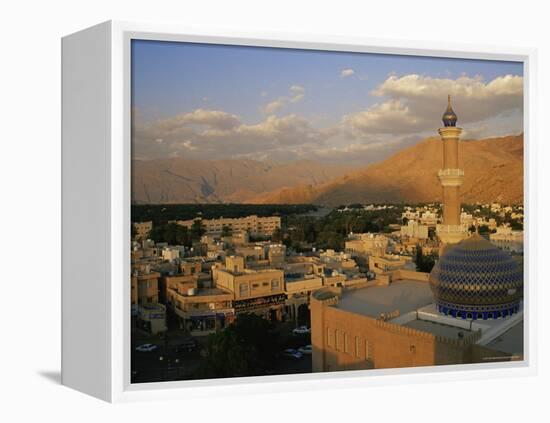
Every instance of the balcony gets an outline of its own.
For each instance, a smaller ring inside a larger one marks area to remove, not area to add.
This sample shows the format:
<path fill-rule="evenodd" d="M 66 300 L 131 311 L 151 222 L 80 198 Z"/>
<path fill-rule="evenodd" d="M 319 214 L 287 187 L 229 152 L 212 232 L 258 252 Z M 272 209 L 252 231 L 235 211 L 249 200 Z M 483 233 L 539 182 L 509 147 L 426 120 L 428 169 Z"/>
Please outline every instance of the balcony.
<path fill-rule="evenodd" d="M 462 169 L 441 169 L 438 171 L 438 175 L 439 177 L 444 176 L 464 176 L 464 170 Z"/>
<path fill-rule="evenodd" d="M 440 169 L 438 172 L 438 176 L 440 181 L 443 186 L 458 186 L 462 185 L 464 177 L 464 169 Z"/>

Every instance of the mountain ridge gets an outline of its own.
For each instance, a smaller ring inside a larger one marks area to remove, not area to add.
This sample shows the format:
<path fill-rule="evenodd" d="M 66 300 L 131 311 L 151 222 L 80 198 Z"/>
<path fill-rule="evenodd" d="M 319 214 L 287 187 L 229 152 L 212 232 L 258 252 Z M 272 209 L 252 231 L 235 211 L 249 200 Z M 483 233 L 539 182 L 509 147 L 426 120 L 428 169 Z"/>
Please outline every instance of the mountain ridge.
<path fill-rule="evenodd" d="M 403 149 L 384 160 L 317 186 L 305 185 L 293 187 L 285 187 L 270 193 L 263 193 L 250 201 L 256 203 L 311 203 L 330 206 L 360 202 L 422 202 L 441 201 L 442 190 L 437 177 L 437 172 L 442 164 L 442 142 L 439 138 L 430 137 L 410 147 Z M 460 141 L 460 165 L 465 171 L 464 184 L 461 188 L 461 202 L 484 202 L 499 201 L 507 203 L 521 203 L 523 199 L 523 134 L 479 140 Z"/>
<path fill-rule="evenodd" d="M 342 165 L 326 165 L 308 160 L 300 160 L 284 163 L 267 162 L 247 159 L 207 160 L 195 160 L 184 158 L 168 158 L 151 160 L 134 160 L 132 164 L 132 203 L 137 204 L 150 204 L 203 203 L 244 202 L 262 193 L 269 192 L 284 186 L 296 186 L 307 182 L 313 186 L 329 181 L 350 171 L 349 167 Z"/>
<path fill-rule="evenodd" d="M 249 159 L 197 160 L 183 158 L 173 158 L 149 160 L 134 160 L 132 170 L 132 203 L 137 204 L 216 203 L 288 204 L 311 203 L 327 206 L 335 206 L 343 204 L 373 202 L 422 202 L 441 201 L 442 192 L 437 175 L 442 163 L 442 143 L 439 138 L 431 137 L 397 152 L 385 159 L 362 168 L 326 164 L 308 160 L 279 163 L 267 162 Z M 465 171 L 464 184 L 461 188 L 461 202 L 484 202 L 499 201 L 509 203 L 520 203 L 523 199 L 523 134 L 477 140 L 467 140 L 459 142 L 461 166 Z"/>

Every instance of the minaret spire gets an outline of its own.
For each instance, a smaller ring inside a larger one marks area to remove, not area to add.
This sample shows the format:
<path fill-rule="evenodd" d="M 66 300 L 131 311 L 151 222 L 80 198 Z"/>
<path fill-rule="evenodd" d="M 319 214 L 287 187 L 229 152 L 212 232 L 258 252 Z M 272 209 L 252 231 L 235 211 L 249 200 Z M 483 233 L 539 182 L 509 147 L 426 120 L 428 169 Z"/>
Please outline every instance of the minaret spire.
<path fill-rule="evenodd" d="M 458 119 L 451 105 L 451 96 L 449 93 L 448 98 L 448 104 L 442 118 L 444 127 L 439 129 L 439 133 L 443 143 L 443 169 L 439 170 L 438 174 L 443 190 L 443 220 L 442 224 L 437 226 L 437 233 L 442 245 L 453 244 L 465 238 L 467 234 L 467 229 L 460 223 L 460 186 L 463 184 L 464 172 L 459 166 L 459 139 L 462 129 L 455 126 Z"/>
<path fill-rule="evenodd" d="M 453 110 L 451 104 L 451 96 L 452 95 L 448 94 L 448 103 L 447 108 L 444 113 L 442 118 L 444 126 L 447 127 L 452 127 L 456 126 L 457 120 L 457 116 Z"/>

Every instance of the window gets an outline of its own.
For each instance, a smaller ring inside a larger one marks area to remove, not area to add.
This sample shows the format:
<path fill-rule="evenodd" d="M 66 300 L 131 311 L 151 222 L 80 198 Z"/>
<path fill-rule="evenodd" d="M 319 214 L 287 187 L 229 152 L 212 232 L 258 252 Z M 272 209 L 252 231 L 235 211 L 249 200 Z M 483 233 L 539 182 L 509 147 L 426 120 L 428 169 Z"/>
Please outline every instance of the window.
<path fill-rule="evenodd" d="M 259 284 L 258 283 L 254 283 L 253 285 L 252 283 L 252 288 L 258 288 L 259 286 Z"/>
<path fill-rule="evenodd" d="M 365 342 L 365 360 L 369 360 L 372 359 L 372 355 L 371 346 L 370 342 L 367 339 Z"/>
<path fill-rule="evenodd" d="M 273 290 L 278 289 L 279 289 L 279 280 L 277 279 L 273 279 L 271 282 L 271 287 Z"/>
<path fill-rule="evenodd" d="M 349 353 L 349 338 L 348 333 L 344 333 L 344 351 L 345 353 Z"/>
<path fill-rule="evenodd" d="M 239 291 L 241 295 L 246 294 L 248 291 L 248 284 L 244 283 L 241 283 L 239 286 Z"/>
<path fill-rule="evenodd" d="M 336 329 L 335 328 L 334 337 L 335 348 L 338 352 L 340 347 L 339 342 L 339 331 Z"/>
<path fill-rule="evenodd" d="M 262 286 L 267 287 L 265 286 L 269 286 L 269 282 L 264 282 L 263 281 Z"/>
<path fill-rule="evenodd" d="M 360 357 L 360 338 L 356 336 L 355 339 L 355 355 L 357 358 Z"/>
<path fill-rule="evenodd" d="M 327 336 L 327 344 L 330 348 L 331 347 L 334 345 L 332 337 L 332 333 L 331 329 L 327 327 L 327 333 L 326 338 Z"/>

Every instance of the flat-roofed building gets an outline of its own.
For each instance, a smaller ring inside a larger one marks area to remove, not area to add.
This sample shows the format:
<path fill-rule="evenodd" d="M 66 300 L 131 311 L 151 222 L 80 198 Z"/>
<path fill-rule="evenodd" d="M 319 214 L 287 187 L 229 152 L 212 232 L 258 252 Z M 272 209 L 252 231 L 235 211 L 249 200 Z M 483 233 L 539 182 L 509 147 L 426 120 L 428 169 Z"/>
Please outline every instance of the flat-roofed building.
<path fill-rule="evenodd" d="M 361 234 L 355 234 L 351 235 L 349 240 L 345 241 L 345 251 L 353 256 L 368 256 L 372 255 L 377 256 L 381 256 L 385 254 L 388 246 L 389 240 L 386 236 L 378 234 L 365 233 Z"/>
<path fill-rule="evenodd" d="M 136 305 L 148 303 L 159 303 L 159 287 L 158 282 L 161 275 L 157 272 L 151 271 L 149 265 L 144 268 L 140 268 L 134 267 L 131 278 L 131 297 L 132 305 Z"/>
<path fill-rule="evenodd" d="M 196 275 L 201 272 L 202 268 L 202 261 L 200 260 L 185 260 L 180 263 L 179 266 L 180 273 L 183 275 Z"/>
<path fill-rule="evenodd" d="M 428 226 L 426 225 L 419 224 L 417 221 L 409 220 L 406 225 L 401 226 L 401 236 L 405 236 L 413 238 L 422 239 L 428 239 Z"/>
<path fill-rule="evenodd" d="M 235 316 L 235 311 L 233 307 L 233 301 L 234 297 L 233 293 L 223 289 L 217 288 L 186 288 L 182 283 L 167 291 L 170 299 L 170 306 L 180 319 L 180 327 L 186 329 L 193 335 L 206 335 L 215 331 L 222 329 L 233 321 Z"/>
<path fill-rule="evenodd" d="M 143 240 L 147 239 L 148 236 L 153 227 L 153 225 L 152 221 L 149 221 L 145 222 L 133 222 L 132 224 L 136 232 L 136 239 L 140 239 Z"/>
<path fill-rule="evenodd" d="M 383 256 L 369 256 L 369 270 L 375 273 L 385 273 L 401 269 L 407 268 L 412 262 L 412 258 L 408 256 L 394 255 L 390 254 L 386 254 Z"/>
<path fill-rule="evenodd" d="M 519 313 L 506 319 L 476 321 L 459 319 L 443 315 L 437 311 L 428 280 L 428 275 L 417 272 L 396 272 L 384 281 L 375 280 L 347 288 L 325 287 L 311 294 L 311 313 L 313 357 L 312 367 L 314 372 L 328 371 L 409 367 L 498 361 L 519 360 L 523 358 L 522 337 L 523 315 Z M 504 335 L 505 341 L 498 339 Z"/>
<path fill-rule="evenodd" d="M 163 332 L 167 330 L 166 323 L 166 308 L 163 304 L 155 303 L 146 303 L 138 305 L 137 318 L 137 323 L 140 328 L 154 335 Z"/>
<path fill-rule="evenodd" d="M 232 231 L 241 231 L 258 235 L 271 236 L 275 230 L 281 228 L 281 218 L 277 216 L 259 217 L 255 215 L 239 218 L 197 219 L 176 221 L 177 224 L 190 228 L 192 227 L 195 221 L 199 220 L 207 233 L 222 233 L 225 227 Z"/>
<path fill-rule="evenodd" d="M 281 312 L 286 299 L 284 288 L 284 274 L 282 270 L 276 269 L 262 269 L 254 270 L 245 268 L 245 262 L 243 256 L 227 256 L 225 266 L 214 266 L 212 269 L 213 281 L 215 286 L 233 293 L 234 297 L 234 307 L 236 313 L 245 312 L 253 312 L 274 319 L 280 320 L 282 316 Z"/>
<path fill-rule="evenodd" d="M 523 246 L 524 242 L 523 231 L 514 231 L 509 227 L 497 227 L 497 232 L 489 234 L 490 241 L 496 246 L 506 251 L 517 253 L 523 253 Z"/>

